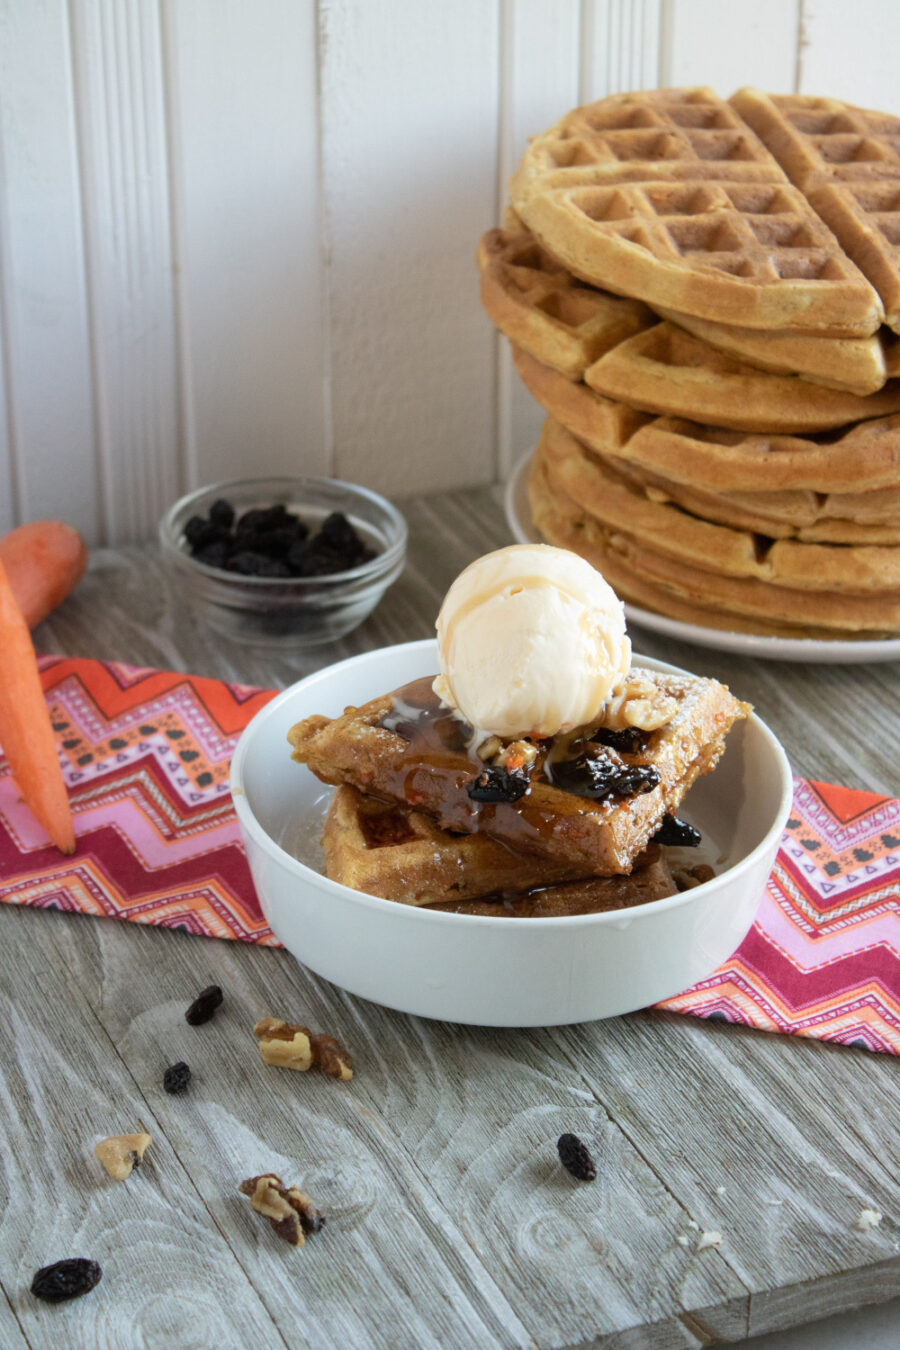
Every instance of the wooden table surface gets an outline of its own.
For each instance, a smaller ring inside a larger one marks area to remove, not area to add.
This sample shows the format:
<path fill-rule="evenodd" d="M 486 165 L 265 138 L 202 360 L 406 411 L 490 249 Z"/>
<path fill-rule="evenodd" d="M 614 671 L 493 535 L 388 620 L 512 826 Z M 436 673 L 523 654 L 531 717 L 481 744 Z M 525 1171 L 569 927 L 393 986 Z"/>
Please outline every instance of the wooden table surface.
<path fill-rule="evenodd" d="M 4 1347 L 390 1347 L 614 1347 L 621 1350 L 697 1347 L 795 1324 L 900 1294 L 899 1065 L 890 1057 L 653 1013 L 547 1031 L 496 1031 L 434 1023 L 381 1009 L 314 977 L 284 952 L 113 922 L 1 906 L 0 997 L 7 1032 L 3 1042 L 0 1252 L 0 1344 Z M 509 540 L 496 489 L 407 502 L 411 536 L 408 570 L 366 625 L 338 645 L 297 656 L 231 646 L 198 626 L 149 547 L 96 552 L 79 591 L 36 634 L 37 649 L 156 665 L 278 687 L 355 651 L 430 635 L 442 594 L 468 560 Z M 898 790 L 897 666 L 808 666 L 752 661 L 633 631 L 635 649 L 724 679 L 776 729 L 798 773 L 885 792 Z M 332 1031 L 351 1049 L 359 1066 L 352 1083 L 257 1069 L 248 1028 L 268 1012 Z M 328 1214 L 328 1226 L 300 1252 L 280 1243 L 235 1190 L 238 1179 L 268 1169 L 304 1187 Z M 66 1253 L 95 1256 L 106 1271 L 100 1288 L 82 1301 L 53 1307 L 27 1292 L 35 1268 Z M 96 1138 L 142 1126 L 154 1137 L 149 1164 L 125 1184 L 105 1179 L 91 1153 Z M 600 1172 L 593 1185 L 575 1183 L 557 1164 L 554 1140 L 566 1129 L 592 1141 Z M 182 1013 L 197 990 L 213 981 L 225 989 L 226 1005 L 201 1038 Z M 182 1057 L 192 1063 L 196 1081 L 183 1099 L 162 1091 L 161 1068 Z M 882 1225 L 863 1234 L 854 1225 L 864 1207 L 882 1211 Z M 698 1233 L 721 1231 L 722 1245 L 697 1251 Z"/>

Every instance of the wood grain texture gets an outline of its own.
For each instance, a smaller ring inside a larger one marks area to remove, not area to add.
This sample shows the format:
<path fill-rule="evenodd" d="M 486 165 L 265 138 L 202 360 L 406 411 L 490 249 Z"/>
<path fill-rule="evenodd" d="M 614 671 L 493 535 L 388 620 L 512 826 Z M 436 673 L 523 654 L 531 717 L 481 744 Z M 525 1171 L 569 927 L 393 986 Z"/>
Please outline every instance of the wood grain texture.
<path fill-rule="evenodd" d="M 653 1013 L 546 1032 L 483 1031 L 405 1017 L 345 994 L 275 950 L 1 907 L 0 956 L 0 994 L 16 1029 L 3 1057 L 11 1114 L 32 1122 L 48 1112 L 56 1128 L 40 1132 L 41 1157 L 64 1224 L 98 1244 L 118 1239 L 136 1198 L 148 1213 L 155 1245 L 148 1270 L 125 1276 L 117 1254 L 95 1304 L 85 1299 L 72 1345 L 88 1347 L 116 1316 L 117 1345 L 150 1347 L 249 1343 L 313 1347 L 603 1347 L 607 1350 L 695 1350 L 896 1296 L 900 1290 L 900 1172 L 891 1141 L 900 1092 L 892 1058 Z M 509 540 L 496 488 L 408 501 L 410 549 L 408 570 L 366 624 L 332 649 L 292 656 L 210 646 L 150 548 L 95 552 L 87 579 L 37 635 L 39 648 L 162 664 L 266 685 L 283 684 L 356 650 L 429 635 L 444 590 L 466 561 Z M 748 661 L 634 632 L 636 648 L 727 679 L 761 708 L 804 773 L 896 791 L 897 727 L 883 718 L 896 686 L 894 667 L 808 668 Z M 249 1029 L 266 1012 L 297 1019 L 340 1036 L 358 1061 L 352 1084 L 266 1069 Z M 154 1136 L 154 1168 L 111 1193 L 124 1207 L 108 1239 L 101 1226 L 102 1200 L 79 1172 L 84 1132 L 106 1133 L 110 1100 L 117 1104 L 116 1129 L 142 1121 Z M 305 1187 L 328 1213 L 329 1225 L 299 1253 L 281 1247 L 233 1188 L 243 1175 L 271 1168 Z M 28 1271 L 44 1259 L 49 1238 L 32 1223 L 0 1279 L 33 1347 L 50 1347 L 50 1323 L 25 1292 Z M 214 1307 L 188 1327 L 173 1320 L 194 1283 L 207 1290 L 211 1265 L 200 1231 L 216 1235 L 215 1270 L 238 1269 Z M 598 1182 L 582 1187 L 559 1170 L 553 1143 L 564 1128 L 588 1138 L 599 1162 Z M 227 1001 L 212 1024 L 190 1029 L 182 1013 L 199 986 L 221 983 Z M 161 1066 L 182 1057 L 195 1078 L 184 1099 L 160 1090 Z M 6 1177 L 9 1215 L 21 1215 L 31 1161 Z M 882 1211 L 881 1227 L 861 1234 L 854 1224 L 863 1207 Z M 125 1278 L 125 1305 L 139 1334 L 109 1310 Z M 722 1245 L 698 1251 L 699 1234 L 720 1230 Z M 879 722 L 879 737 L 859 737 L 859 716 Z M 32 1011 L 48 991 L 54 1010 L 44 1019 Z M 5 1167 L 18 1167 L 19 1153 L 7 1148 Z"/>
<path fill-rule="evenodd" d="M 137 1082 L 69 973 L 70 951 L 81 935 L 72 933 L 69 943 L 55 944 L 52 917 L 20 914 L 3 906 L 4 951 L 16 950 L 15 960 L 4 963 L 0 1007 L 5 1031 L 0 1105 L 7 1143 L 0 1160 L 0 1187 L 5 1198 L 0 1223 L 3 1292 L 30 1345 L 92 1350 L 99 1346 L 147 1347 L 282 1344 L 268 1313 L 180 1163 L 153 1108 L 169 1048 L 161 1042 L 142 1082 Z M 71 1255 L 99 1260 L 104 1272 L 98 1288 L 82 1300 L 60 1306 L 39 1302 L 29 1291 L 37 1268 Z M 141 1169 L 124 1183 L 109 1179 L 92 1152 L 100 1137 L 144 1128 L 154 1138 Z M 46 922 L 22 929 L 30 917 Z M 292 1345 L 310 1344 L 295 1337 Z"/>

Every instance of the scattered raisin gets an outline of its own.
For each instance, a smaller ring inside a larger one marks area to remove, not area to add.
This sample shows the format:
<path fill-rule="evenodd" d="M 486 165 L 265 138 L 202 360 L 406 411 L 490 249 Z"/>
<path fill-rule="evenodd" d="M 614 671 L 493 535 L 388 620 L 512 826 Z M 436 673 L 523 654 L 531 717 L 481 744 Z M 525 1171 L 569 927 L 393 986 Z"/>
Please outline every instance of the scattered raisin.
<path fill-rule="evenodd" d="M 84 1258 L 67 1258 L 39 1269 L 33 1277 L 31 1291 L 36 1297 L 49 1302 L 60 1302 L 83 1296 L 95 1287 L 102 1277 L 102 1270 L 97 1262 Z"/>
<path fill-rule="evenodd" d="M 560 1160 L 565 1169 L 576 1178 L 583 1181 L 593 1181 L 596 1177 L 596 1168 L 590 1153 L 584 1143 L 574 1133 L 563 1133 L 556 1142 Z"/>
<path fill-rule="evenodd" d="M 662 845 L 690 847 L 697 847 L 701 843 L 702 837 L 700 831 L 682 819 L 667 812 L 658 830 L 652 837 L 651 842 Z"/>
<path fill-rule="evenodd" d="M 182 1093 L 186 1090 L 191 1079 L 191 1070 L 185 1062 L 179 1062 L 165 1069 L 163 1080 L 163 1085 L 166 1092 L 174 1095 Z"/>
<path fill-rule="evenodd" d="M 205 1023 L 211 1019 L 223 1001 L 223 991 L 217 984 L 204 988 L 188 1008 L 185 1013 L 185 1019 L 190 1025 L 195 1026 Z"/>
<path fill-rule="evenodd" d="M 473 801 L 487 803 L 505 802 L 509 803 L 517 801 L 528 792 L 530 785 L 528 776 L 521 770 L 511 770 L 497 766 L 492 766 L 485 769 L 467 784 L 467 794 Z"/>

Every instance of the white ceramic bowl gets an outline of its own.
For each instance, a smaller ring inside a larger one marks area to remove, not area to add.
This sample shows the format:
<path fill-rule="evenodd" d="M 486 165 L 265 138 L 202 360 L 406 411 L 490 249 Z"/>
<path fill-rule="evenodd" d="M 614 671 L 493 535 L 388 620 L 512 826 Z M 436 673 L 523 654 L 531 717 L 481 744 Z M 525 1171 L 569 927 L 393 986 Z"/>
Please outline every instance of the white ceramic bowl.
<path fill-rule="evenodd" d="M 717 846 L 723 869 L 714 879 L 687 892 L 625 911 L 542 919 L 492 918 L 425 911 L 354 891 L 321 876 L 318 842 L 324 808 L 332 791 L 290 758 L 286 737 L 292 724 L 313 712 L 331 716 L 437 669 L 436 643 L 428 640 L 377 650 L 340 662 L 291 686 L 259 712 L 241 736 L 232 762 L 231 785 L 252 872 L 267 921 L 288 950 L 306 966 L 352 993 L 404 1012 L 469 1024 L 517 1027 L 573 1023 L 626 1013 L 674 995 L 710 973 L 736 949 L 750 927 L 778 848 L 792 800 L 791 768 L 777 739 L 755 715 L 733 729 L 720 765 L 691 789 L 683 813 Z M 636 662 L 661 671 L 677 668 L 639 656 Z"/>

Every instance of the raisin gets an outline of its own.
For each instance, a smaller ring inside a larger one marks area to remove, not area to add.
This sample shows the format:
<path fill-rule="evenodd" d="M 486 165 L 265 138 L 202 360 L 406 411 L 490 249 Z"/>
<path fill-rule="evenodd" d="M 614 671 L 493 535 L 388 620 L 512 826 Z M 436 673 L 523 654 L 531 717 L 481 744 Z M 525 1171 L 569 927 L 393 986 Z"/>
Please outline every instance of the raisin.
<path fill-rule="evenodd" d="M 615 795 L 621 797 L 631 797 L 645 794 L 659 785 L 660 781 L 660 774 L 654 766 L 648 765 L 636 765 L 627 767 L 618 774 L 615 780 L 613 790 Z"/>
<path fill-rule="evenodd" d="M 223 993 L 221 988 L 216 985 L 205 987 L 185 1012 L 185 1019 L 190 1025 L 195 1026 L 205 1023 L 211 1019 L 223 1001 Z"/>
<path fill-rule="evenodd" d="M 102 1270 L 97 1262 L 84 1258 L 67 1258 L 39 1269 L 33 1277 L 31 1291 L 36 1297 L 49 1302 L 60 1302 L 83 1296 L 98 1284 L 102 1276 Z"/>
<path fill-rule="evenodd" d="M 646 750 L 648 746 L 650 733 L 636 727 L 617 730 L 600 727 L 591 733 L 591 741 L 614 749 L 621 754 L 633 754 L 640 753 Z"/>
<path fill-rule="evenodd" d="M 361 541 L 354 527 L 342 512 L 334 512 L 325 519 L 320 528 L 319 535 L 328 545 L 336 550 L 349 555 L 355 554 L 361 546 Z"/>
<path fill-rule="evenodd" d="M 509 770 L 505 768 L 492 766 L 485 769 L 468 783 L 466 790 L 468 795 L 473 801 L 487 803 L 505 802 L 509 803 L 517 801 L 528 792 L 530 785 L 528 776 L 521 770 Z"/>
<path fill-rule="evenodd" d="M 172 1094 L 180 1094 L 186 1090 L 191 1079 L 191 1070 L 185 1062 L 179 1062 L 165 1069 L 163 1080 L 163 1085 L 166 1092 Z"/>
<path fill-rule="evenodd" d="M 231 503 L 225 499 L 217 499 L 209 509 L 209 519 L 214 524 L 230 530 L 235 518 L 235 510 Z"/>
<path fill-rule="evenodd" d="M 193 552 L 193 557 L 198 561 L 215 568 L 221 569 L 225 568 L 229 554 L 229 544 L 221 539 L 197 548 Z"/>
<path fill-rule="evenodd" d="M 596 1177 L 596 1168 L 590 1153 L 584 1143 L 574 1133 L 562 1133 L 557 1142 L 557 1148 L 561 1163 L 571 1175 L 582 1181 L 593 1181 Z"/>
<path fill-rule="evenodd" d="M 582 797 L 608 801 L 615 793 L 615 781 L 624 769 L 622 761 L 602 752 L 593 754 L 585 753 L 572 759 L 555 762 L 551 765 L 552 782 L 563 790 Z"/>
<path fill-rule="evenodd" d="M 228 571 L 247 576 L 264 576 L 273 574 L 271 569 L 278 568 L 276 575 L 290 575 L 289 569 L 260 553 L 249 551 L 239 551 L 229 558 L 226 566 Z"/>
<path fill-rule="evenodd" d="M 237 534 L 249 531 L 269 530 L 281 527 L 285 524 L 288 514 L 285 504 L 278 503 L 269 508 L 248 510 L 239 519 L 235 528 Z"/>
<path fill-rule="evenodd" d="M 685 821 L 671 814 L 666 813 L 659 828 L 653 836 L 651 842 L 662 845 L 690 847 L 698 847 L 702 838 L 700 831 Z"/>
<path fill-rule="evenodd" d="M 228 543 L 229 533 L 227 529 L 207 521 L 200 517 L 193 517 L 187 522 L 184 533 L 193 555 L 215 543 L 221 542 Z"/>

